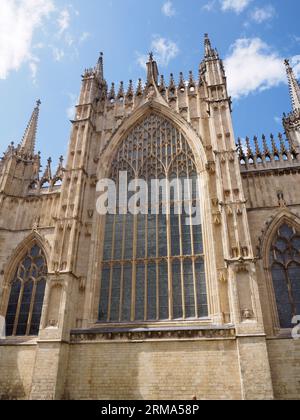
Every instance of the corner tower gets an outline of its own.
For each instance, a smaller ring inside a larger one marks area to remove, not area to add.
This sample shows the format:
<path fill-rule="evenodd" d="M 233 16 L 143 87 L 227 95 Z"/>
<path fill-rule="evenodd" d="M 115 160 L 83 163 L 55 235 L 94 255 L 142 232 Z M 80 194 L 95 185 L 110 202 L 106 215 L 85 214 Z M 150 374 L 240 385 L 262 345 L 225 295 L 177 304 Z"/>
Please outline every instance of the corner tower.
<path fill-rule="evenodd" d="M 32 114 L 21 142 L 16 147 L 13 142 L 5 152 L 0 165 L 0 192 L 7 194 L 7 195 L 22 196 L 26 195 L 31 184 L 39 179 L 40 165 L 40 155 L 35 152 L 35 147 L 38 123 L 41 101 L 38 100 Z"/>

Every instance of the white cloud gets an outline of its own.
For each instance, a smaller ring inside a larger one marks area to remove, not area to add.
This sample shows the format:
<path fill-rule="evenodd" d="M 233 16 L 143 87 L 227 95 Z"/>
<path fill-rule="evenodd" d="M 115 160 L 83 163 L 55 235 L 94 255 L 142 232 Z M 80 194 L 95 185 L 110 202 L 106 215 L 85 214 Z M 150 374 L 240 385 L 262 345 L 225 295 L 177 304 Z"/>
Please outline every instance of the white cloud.
<path fill-rule="evenodd" d="M 255 8 L 251 14 L 251 18 L 257 23 L 260 24 L 266 21 L 270 20 L 274 17 L 276 12 L 273 6 L 269 5 L 266 6 L 261 8 Z"/>
<path fill-rule="evenodd" d="M 83 32 L 80 37 L 79 40 L 80 43 L 83 43 L 91 37 L 91 34 L 88 32 Z"/>
<path fill-rule="evenodd" d="M 214 0 L 209 0 L 207 3 L 202 6 L 202 9 L 208 12 L 212 11 L 214 9 L 216 1 Z"/>
<path fill-rule="evenodd" d="M 238 14 L 244 11 L 252 1 L 253 0 L 220 0 L 221 4 L 221 9 L 224 11 L 233 11 Z"/>
<path fill-rule="evenodd" d="M 151 46 L 153 51 L 156 56 L 158 63 L 164 67 L 168 66 L 169 62 L 176 57 L 179 53 L 179 49 L 176 43 L 171 40 L 161 37 L 155 37 L 155 38 L 152 42 L 152 46 Z"/>
<path fill-rule="evenodd" d="M 274 118 L 275 123 L 279 125 L 282 125 L 282 117 L 276 116 Z"/>
<path fill-rule="evenodd" d="M 265 90 L 277 86 L 286 81 L 286 75 L 282 57 L 277 53 L 272 51 L 270 47 L 259 38 L 245 39 L 238 39 L 231 48 L 231 53 L 225 61 L 225 65 L 228 78 L 228 85 L 230 93 L 234 98 L 238 98 L 249 95 L 252 92 Z M 300 59 L 299 61 L 299 71 L 300 69 Z"/>
<path fill-rule="evenodd" d="M 65 54 L 64 50 L 56 47 L 52 47 L 52 51 L 54 60 L 55 61 L 59 62 L 60 61 L 64 58 Z"/>
<path fill-rule="evenodd" d="M 60 13 L 57 20 L 58 25 L 59 29 L 59 36 L 61 36 L 69 27 L 71 18 L 70 13 L 68 9 L 63 9 Z"/>
<path fill-rule="evenodd" d="M 77 58 L 79 54 L 77 46 L 83 44 L 91 35 L 87 32 L 82 32 L 81 35 L 75 36 L 72 31 L 71 24 L 72 19 L 79 16 L 79 12 L 69 3 L 67 7 L 61 8 L 58 0 L 0 0 L 0 79 L 6 79 L 12 71 L 18 71 L 23 65 L 27 65 L 34 83 L 36 82 L 37 74 L 39 69 L 40 61 L 39 55 L 41 50 L 47 48 L 49 49 L 55 62 L 61 61 L 66 56 Z"/>
<path fill-rule="evenodd" d="M 75 108 L 77 104 L 78 98 L 76 94 L 70 93 L 68 94 L 69 100 L 69 106 L 66 111 L 67 117 L 71 120 L 73 120 L 75 115 Z"/>
<path fill-rule="evenodd" d="M 163 67 L 167 67 L 169 63 L 172 59 L 176 58 L 179 53 L 179 48 L 176 43 L 171 40 L 162 37 L 156 36 L 153 40 L 151 44 L 151 49 L 154 54 L 154 57 L 158 64 Z M 143 54 L 137 54 L 137 61 L 139 65 L 144 69 L 149 57 Z"/>
<path fill-rule="evenodd" d="M 172 1 L 169 0 L 165 2 L 162 7 L 162 12 L 165 16 L 169 17 L 173 17 L 176 13 L 175 9 L 173 5 Z"/>
<path fill-rule="evenodd" d="M 0 79 L 6 79 L 10 71 L 17 70 L 25 63 L 29 64 L 34 79 L 37 71 L 37 63 L 38 59 L 33 55 L 32 48 L 33 35 L 39 27 L 40 28 L 44 21 L 55 9 L 52 0 L 1 0 L 0 27 Z"/>
<path fill-rule="evenodd" d="M 37 57 L 33 57 L 32 55 L 30 62 L 29 61 L 29 66 L 33 83 L 36 84 L 37 80 L 36 81 L 37 77 L 38 67 L 39 59 Z"/>

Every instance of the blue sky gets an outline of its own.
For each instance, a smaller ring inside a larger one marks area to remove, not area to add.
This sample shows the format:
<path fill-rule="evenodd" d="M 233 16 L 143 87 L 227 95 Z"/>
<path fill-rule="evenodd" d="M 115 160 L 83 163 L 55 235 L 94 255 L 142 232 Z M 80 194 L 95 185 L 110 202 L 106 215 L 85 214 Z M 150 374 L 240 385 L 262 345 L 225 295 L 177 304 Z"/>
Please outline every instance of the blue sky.
<path fill-rule="evenodd" d="M 236 136 L 242 137 L 282 132 L 281 117 L 283 112 L 289 112 L 291 108 L 283 63 L 284 58 L 291 58 L 296 75 L 300 76 L 300 39 L 299 20 L 300 0 L 101 0 L 0 0 L 0 90 L 1 94 L 0 111 L 1 119 L 0 152 L 4 151 L 11 140 L 18 143 L 21 139 L 36 100 L 42 100 L 37 147 L 42 152 L 43 162 L 51 155 L 55 164 L 60 154 L 66 154 L 71 126 L 69 120 L 80 89 L 83 68 L 94 66 L 101 50 L 105 55 L 105 73 L 108 83 L 124 81 L 127 86 L 129 78 L 135 80 L 145 76 L 143 65 L 147 53 L 153 49 L 159 64 L 160 73 L 164 74 L 167 80 L 172 71 L 178 80 L 179 71 L 183 71 L 187 78 L 190 69 L 197 76 L 198 66 L 203 57 L 203 35 L 207 32 L 225 61 L 230 91 L 233 97 L 233 119 Z"/>

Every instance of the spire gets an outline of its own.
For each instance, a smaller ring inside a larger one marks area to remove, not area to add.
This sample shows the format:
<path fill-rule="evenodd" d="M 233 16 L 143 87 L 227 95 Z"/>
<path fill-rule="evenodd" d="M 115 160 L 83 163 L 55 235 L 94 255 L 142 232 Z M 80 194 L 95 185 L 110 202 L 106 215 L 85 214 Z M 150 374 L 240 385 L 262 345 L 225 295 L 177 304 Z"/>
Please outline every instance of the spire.
<path fill-rule="evenodd" d="M 36 104 L 36 106 L 33 112 L 30 120 L 23 137 L 20 147 L 21 152 L 22 152 L 27 155 L 34 155 L 35 146 L 37 129 L 39 113 L 39 109 L 41 104 L 41 102 L 39 99 Z"/>
<path fill-rule="evenodd" d="M 103 57 L 103 53 L 101 52 L 99 57 L 98 62 L 96 66 L 96 73 L 98 76 L 99 77 L 100 81 L 104 81 L 104 68 Z"/>
<path fill-rule="evenodd" d="M 147 85 L 155 84 L 156 86 L 158 83 L 158 79 L 159 73 L 157 64 L 155 60 L 154 59 L 152 51 L 149 55 L 149 60 L 147 63 Z"/>
<path fill-rule="evenodd" d="M 218 54 L 216 50 L 213 48 L 212 47 L 211 42 L 209 38 L 208 34 L 205 34 L 204 46 L 205 50 L 205 59 L 213 59 L 218 58 Z"/>
<path fill-rule="evenodd" d="M 288 82 L 290 90 L 291 99 L 292 103 L 293 111 L 300 109 L 300 87 L 299 83 L 296 78 L 295 74 L 290 64 L 289 60 L 285 60 L 285 64 L 288 78 Z"/>

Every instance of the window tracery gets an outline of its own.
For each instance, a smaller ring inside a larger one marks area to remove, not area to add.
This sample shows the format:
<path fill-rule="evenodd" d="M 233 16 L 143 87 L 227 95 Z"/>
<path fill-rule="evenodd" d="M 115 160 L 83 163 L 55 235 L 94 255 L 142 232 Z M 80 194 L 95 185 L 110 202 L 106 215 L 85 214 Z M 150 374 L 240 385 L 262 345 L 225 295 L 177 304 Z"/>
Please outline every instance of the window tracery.
<path fill-rule="evenodd" d="M 197 172 L 193 154 L 183 134 L 167 120 L 155 114 L 151 114 L 135 127 L 120 145 L 112 166 L 111 178 L 118 184 L 120 171 L 128 171 L 128 182 L 137 178 L 145 180 L 150 187 L 151 180 L 156 179 L 180 180 L 189 179 L 193 181 L 192 194 L 189 200 L 177 196 L 172 188 L 170 197 L 160 194 L 156 205 L 161 210 L 158 215 L 151 214 L 150 203 L 148 214 L 132 215 L 128 213 L 124 215 L 119 214 L 106 216 L 104 246 L 100 293 L 99 322 L 134 322 L 185 319 L 198 319 L 208 316 L 202 229 L 201 225 L 190 226 L 186 222 L 186 214 L 178 215 L 174 211 L 177 204 L 188 206 L 200 205 L 200 193 L 197 187 Z M 162 209 L 164 205 L 169 211 L 164 215 Z"/>
<path fill-rule="evenodd" d="M 300 233 L 293 227 L 286 223 L 279 228 L 279 229 L 270 250 L 270 260 L 272 277 L 278 313 L 281 328 L 291 328 L 293 316 L 300 315 Z"/>
<path fill-rule="evenodd" d="M 6 317 L 6 336 L 34 336 L 39 334 L 40 322 L 44 297 L 46 283 L 47 267 L 46 260 L 43 252 L 38 245 L 34 245 L 27 253 L 24 258 L 18 266 L 12 282 Z"/>

